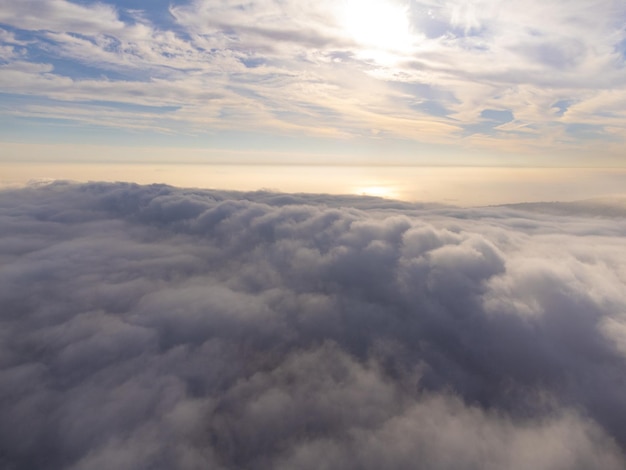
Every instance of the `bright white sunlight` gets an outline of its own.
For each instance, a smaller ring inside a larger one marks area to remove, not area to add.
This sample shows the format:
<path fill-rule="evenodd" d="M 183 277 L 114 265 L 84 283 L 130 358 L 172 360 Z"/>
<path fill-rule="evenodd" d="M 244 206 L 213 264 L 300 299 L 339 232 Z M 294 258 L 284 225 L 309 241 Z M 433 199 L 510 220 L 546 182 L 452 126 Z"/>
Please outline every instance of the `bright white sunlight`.
<path fill-rule="evenodd" d="M 409 50 L 411 43 L 410 27 L 407 7 L 393 1 L 379 0 L 344 0 L 341 4 L 339 15 L 341 24 L 348 36 L 361 47 L 367 50 L 401 53 Z"/>

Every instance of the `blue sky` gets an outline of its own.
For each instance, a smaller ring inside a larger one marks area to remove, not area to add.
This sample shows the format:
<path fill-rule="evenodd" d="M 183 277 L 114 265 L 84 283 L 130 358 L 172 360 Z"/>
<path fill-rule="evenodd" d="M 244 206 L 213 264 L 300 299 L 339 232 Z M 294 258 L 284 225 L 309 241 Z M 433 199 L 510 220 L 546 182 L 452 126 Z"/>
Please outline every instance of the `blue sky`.
<path fill-rule="evenodd" d="M 185 159 L 185 149 L 207 149 L 206 160 L 242 159 L 259 163 L 271 158 L 286 162 L 359 162 L 429 164 L 576 166 L 622 165 L 626 125 L 626 2 L 609 0 L 527 0 L 519 3 L 490 0 L 367 0 L 129 1 L 0 0 L 0 143 L 5 159 L 41 158 L 41 144 L 88 145 L 102 149 L 89 158 L 105 158 L 112 148 L 160 147 L 180 150 L 171 157 Z M 20 154 L 10 151 L 19 142 Z"/>

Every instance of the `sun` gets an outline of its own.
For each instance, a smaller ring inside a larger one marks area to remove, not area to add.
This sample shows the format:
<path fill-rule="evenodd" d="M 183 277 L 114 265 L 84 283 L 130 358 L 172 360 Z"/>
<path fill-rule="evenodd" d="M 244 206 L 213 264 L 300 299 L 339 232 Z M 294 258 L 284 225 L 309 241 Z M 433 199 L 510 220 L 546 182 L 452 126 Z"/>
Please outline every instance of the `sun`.
<path fill-rule="evenodd" d="M 393 199 L 397 197 L 396 192 L 391 188 L 386 186 L 380 185 L 373 185 L 371 186 L 365 186 L 354 188 L 353 193 L 354 194 L 365 196 L 371 196 L 383 198 L 388 199 Z"/>
<path fill-rule="evenodd" d="M 410 32 L 410 27 L 407 8 L 394 0 L 343 0 L 340 4 L 339 17 L 341 26 L 347 35 L 363 49 L 391 53 L 400 53 L 405 52 L 410 48 L 412 38 Z"/>

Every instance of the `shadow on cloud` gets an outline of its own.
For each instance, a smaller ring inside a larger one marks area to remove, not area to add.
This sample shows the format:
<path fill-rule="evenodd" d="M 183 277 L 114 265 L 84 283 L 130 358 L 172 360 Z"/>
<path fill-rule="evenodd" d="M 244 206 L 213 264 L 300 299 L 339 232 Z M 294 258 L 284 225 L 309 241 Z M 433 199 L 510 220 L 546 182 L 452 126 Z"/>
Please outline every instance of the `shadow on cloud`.
<path fill-rule="evenodd" d="M 159 185 L 57 183 L 0 193 L 0 237 L 0 462 L 4 468 L 137 469 L 329 468 L 520 469 L 624 469 L 626 444 L 626 217 L 591 217 L 581 213 L 537 213 L 510 207 L 463 209 L 424 206 L 366 198 L 186 190 Z"/>

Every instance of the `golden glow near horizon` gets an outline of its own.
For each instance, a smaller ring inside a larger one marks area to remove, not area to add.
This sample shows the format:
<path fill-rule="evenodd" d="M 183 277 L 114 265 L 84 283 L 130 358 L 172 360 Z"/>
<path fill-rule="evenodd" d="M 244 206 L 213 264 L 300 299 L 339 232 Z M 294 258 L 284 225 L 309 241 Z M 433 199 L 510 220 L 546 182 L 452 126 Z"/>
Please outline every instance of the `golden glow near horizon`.
<path fill-rule="evenodd" d="M 278 192 L 342 194 L 363 195 L 408 201 L 440 202 L 461 206 L 469 206 L 524 202 L 578 200 L 608 195 L 625 197 L 626 169 L 555 168 L 447 167 L 317 166 L 168 164 L 164 163 L 142 164 L 18 163 L 0 163 L 0 189 L 23 187 L 29 184 L 39 184 L 58 179 L 81 181 L 133 181 L 140 184 L 161 183 L 182 187 L 252 191 L 262 189 Z"/>

